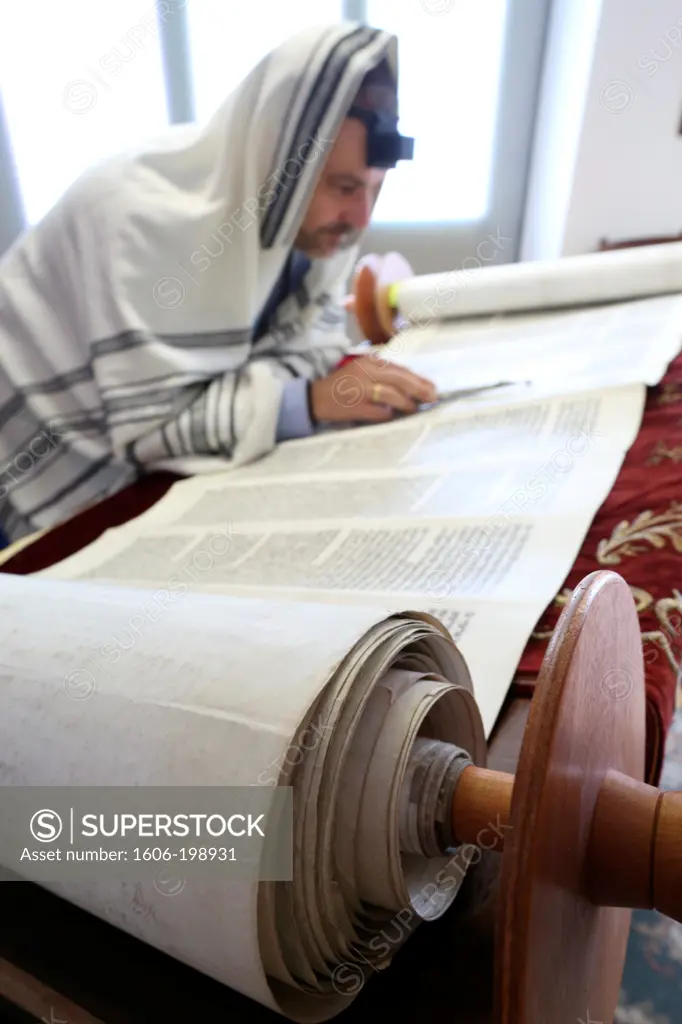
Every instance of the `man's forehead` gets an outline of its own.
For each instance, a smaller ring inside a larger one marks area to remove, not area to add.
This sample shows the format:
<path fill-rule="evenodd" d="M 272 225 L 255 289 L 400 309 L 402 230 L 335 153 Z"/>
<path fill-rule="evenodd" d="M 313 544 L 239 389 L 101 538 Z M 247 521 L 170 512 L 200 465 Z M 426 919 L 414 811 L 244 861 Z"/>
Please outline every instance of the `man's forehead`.
<path fill-rule="evenodd" d="M 381 182 L 386 174 L 385 169 L 367 166 L 366 158 L 367 154 L 367 130 L 362 123 L 354 119 L 348 118 L 343 124 L 335 143 L 330 152 L 326 167 L 327 174 L 356 178 L 362 184 Z"/>

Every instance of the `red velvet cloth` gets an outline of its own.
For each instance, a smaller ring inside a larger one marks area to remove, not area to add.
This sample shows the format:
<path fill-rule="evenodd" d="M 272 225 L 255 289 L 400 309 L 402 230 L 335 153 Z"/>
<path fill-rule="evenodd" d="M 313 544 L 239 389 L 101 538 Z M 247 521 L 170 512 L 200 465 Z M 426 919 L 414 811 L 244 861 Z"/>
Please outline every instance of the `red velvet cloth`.
<path fill-rule="evenodd" d="M 517 695 L 530 694 L 554 626 L 570 592 L 589 572 L 609 568 L 623 576 L 630 586 L 637 606 L 642 634 L 646 687 L 647 780 L 656 786 L 659 782 L 666 738 L 675 709 L 678 674 L 682 645 L 682 354 L 673 361 L 659 386 L 648 389 L 645 411 L 636 441 L 628 452 L 610 494 L 596 514 L 576 561 L 558 594 L 540 620 L 519 664 L 519 680 L 513 688 Z"/>
<path fill-rule="evenodd" d="M 180 477 L 170 473 L 162 472 L 144 477 L 94 507 L 88 508 L 50 531 L 17 553 L 1 567 L 3 572 L 22 575 L 40 571 L 76 553 L 94 541 L 107 529 L 121 525 L 141 514 L 157 502 Z"/>
<path fill-rule="evenodd" d="M 598 511 L 574 565 L 554 603 L 544 613 L 522 657 L 511 695 L 530 696 L 552 631 L 571 588 L 595 569 L 610 568 L 621 574 L 631 586 L 639 610 L 646 670 L 647 781 L 657 786 L 660 777 L 665 740 L 674 712 L 678 667 L 682 650 L 682 594 L 677 586 L 682 580 L 682 354 L 672 363 L 660 385 L 649 390 L 641 428 L 607 500 Z M 147 476 L 95 507 L 86 510 L 22 550 L 2 567 L 3 571 L 18 574 L 34 573 L 80 550 L 107 530 L 140 514 L 161 498 L 177 478 L 168 472 Z"/>

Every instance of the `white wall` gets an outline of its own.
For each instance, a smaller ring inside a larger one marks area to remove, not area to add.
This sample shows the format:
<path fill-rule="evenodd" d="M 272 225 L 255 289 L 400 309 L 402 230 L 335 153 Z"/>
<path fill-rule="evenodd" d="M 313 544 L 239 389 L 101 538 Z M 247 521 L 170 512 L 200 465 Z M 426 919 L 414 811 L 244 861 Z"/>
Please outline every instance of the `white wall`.
<path fill-rule="evenodd" d="M 596 250 L 600 240 L 682 232 L 682 136 L 679 132 L 682 115 L 682 2 L 675 0 L 556 0 L 550 35 L 520 254 L 521 259 L 539 259 Z"/>

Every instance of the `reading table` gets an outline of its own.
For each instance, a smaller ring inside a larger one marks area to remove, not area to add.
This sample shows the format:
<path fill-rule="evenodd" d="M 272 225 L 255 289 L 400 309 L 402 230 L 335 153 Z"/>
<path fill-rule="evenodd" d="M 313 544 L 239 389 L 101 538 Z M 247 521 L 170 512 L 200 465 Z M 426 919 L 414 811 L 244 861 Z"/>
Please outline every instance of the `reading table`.
<path fill-rule="evenodd" d="M 681 644 L 679 627 L 682 602 L 678 589 L 682 555 L 682 513 L 677 498 L 682 445 L 682 357 L 675 361 L 658 387 L 650 389 L 642 427 L 608 499 L 596 517 L 570 576 L 529 644 L 490 741 L 488 767 L 513 774 L 517 769 L 537 672 L 570 591 L 596 569 L 613 568 L 631 584 L 645 648 L 656 654 L 646 662 L 646 781 L 657 785 L 666 733 L 673 712 Z M 278 1020 L 275 1014 L 29 882 L 3 885 L 0 936 L 0 1014 L 3 1020 L 63 1022 L 70 1024 L 137 1024 L 238 1019 L 246 1024 Z M 409 1024 L 448 1017 L 464 1024 L 492 1024 L 496 918 L 504 902 L 500 879 L 500 854 L 490 850 L 468 876 L 453 906 L 439 921 L 422 925 L 385 970 L 376 974 L 342 1016 L 349 1023 L 388 1013 L 393 1021 Z M 43 533 L 19 549 L 10 549 L 2 570 L 22 574 L 37 571 L 81 549 L 108 528 L 123 523 L 149 508 L 173 484 L 174 476 L 160 473 L 145 478 L 57 528 Z M 601 543 L 620 529 L 620 561 L 612 562 L 618 545 Z M 603 563 L 604 551 L 610 552 L 611 563 Z"/>

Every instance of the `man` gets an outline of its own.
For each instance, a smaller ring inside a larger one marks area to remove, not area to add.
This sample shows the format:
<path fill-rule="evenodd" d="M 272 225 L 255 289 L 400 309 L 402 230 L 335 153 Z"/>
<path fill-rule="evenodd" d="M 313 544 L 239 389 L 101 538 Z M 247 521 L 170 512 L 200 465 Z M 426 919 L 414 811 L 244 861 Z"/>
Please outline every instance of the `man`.
<path fill-rule="evenodd" d="M 302 31 L 266 56 L 205 125 L 176 126 L 143 149 L 107 160 L 84 174 L 36 227 L 17 242 L 0 263 L 0 525 L 10 540 L 55 523 L 117 490 L 154 467 L 188 473 L 214 470 L 258 459 L 283 439 L 304 436 L 323 425 L 386 420 L 436 398 L 431 383 L 406 371 L 365 357 L 339 369 L 338 362 L 351 345 L 344 333 L 343 295 L 386 171 L 411 150 L 397 130 L 397 40 L 387 33 L 351 23 Z"/>

